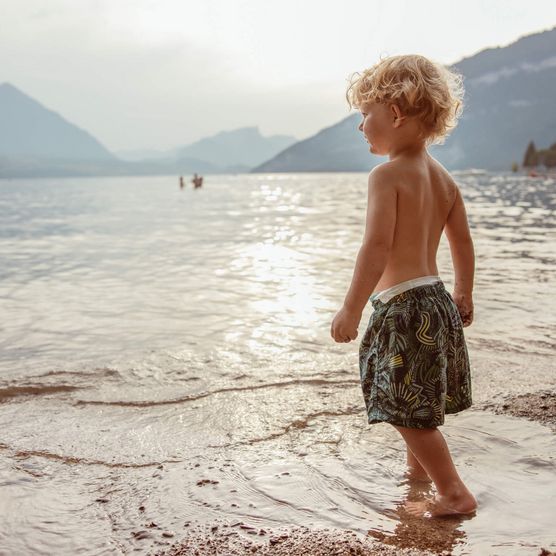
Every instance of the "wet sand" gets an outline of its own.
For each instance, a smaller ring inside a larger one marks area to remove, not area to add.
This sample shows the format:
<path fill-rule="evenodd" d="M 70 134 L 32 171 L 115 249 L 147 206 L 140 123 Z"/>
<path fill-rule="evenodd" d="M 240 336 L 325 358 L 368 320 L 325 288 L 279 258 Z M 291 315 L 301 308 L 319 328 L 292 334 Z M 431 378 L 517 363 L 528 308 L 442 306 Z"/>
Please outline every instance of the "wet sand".
<path fill-rule="evenodd" d="M 498 414 L 509 414 L 518 417 L 523 417 L 540 423 L 549 427 L 556 433 L 556 392 L 548 390 L 538 392 L 509 396 L 500 403 L 497 404 L 487 403 L 483 406 L 486 409 L 491 410 Z"/>
<path fill-rule="evenodd" d="M 185 524 L 190 530 L 185 537 L 173 543 L 169 548 L 156 552 L 153 556 L 247 556 L 252 554 L 263 556 L 450 556 L 458 541 L 464 542 L 465 535 L 457 529 L 465 518 L 452 517 L 430 520 L 412 517 L 400 508 L 397 512 L 400 523 L 395 536 L 389 536 L 379 531 L 369 531 L 366 537 L 351 531 L 336 529 L 312 529 L 305 527 L 284 527 L 275 529 L 254 527 L 243 521 L 230 522 L 218 520 L 211 523 L 195 524 L 189 522 Z M 554 552 L 545 548 L 535 549 L 524 549 L 523 554 L 546 556 L 556 556 Z M 168 537 L 173 536 L 174 532 L 163 532 L 162 536 Z M 137 536 L 150 534 L 146 531 L 138 531 Z"/>
<path fill-rule="evenodd" d="M 376 556 L 428 556 L 434 553 L 415 549 L 403 549 L 391 547 L 369 538 L 362 537 L 353 532 L 333 529 L 312 530 L 305 527 L 295 527 L 270 530 L 254 528 L 242 522 L 228 523 L 216 522 L 212 524 L 195 525 L 186 538 L 172 545 L 168 550 L 157 552 L 154 556 L 242 556 L 253 554 L 264 556 Z"/>

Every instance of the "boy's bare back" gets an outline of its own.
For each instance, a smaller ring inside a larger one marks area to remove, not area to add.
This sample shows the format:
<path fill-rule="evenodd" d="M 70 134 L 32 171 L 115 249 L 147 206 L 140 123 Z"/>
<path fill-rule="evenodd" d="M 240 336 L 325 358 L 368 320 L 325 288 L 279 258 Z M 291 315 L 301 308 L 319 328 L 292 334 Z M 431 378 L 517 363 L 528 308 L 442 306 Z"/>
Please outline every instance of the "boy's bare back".
<path fill-rule="evenodd" d="M 374 176 L 370 180 L 369 187 L 377 186 L 395 188 L 397 196 L 396 209 L 396 222 L 392 244 L 385 269 L 374 291 L 380 291 L 402 282 L 421 276 L 438 275 L 436 256 L 442 232 L 446 231 L 452 249 L 457 248 L 459 243 L 470 237 L 464 205 L 456 183 L 447 170 L 427 152 L 425 156 L 419 156 L 412 158 L 400 158 L 383 164 L 373 169 Z M 373 179 L 380 183 L 372 184 Z"/>

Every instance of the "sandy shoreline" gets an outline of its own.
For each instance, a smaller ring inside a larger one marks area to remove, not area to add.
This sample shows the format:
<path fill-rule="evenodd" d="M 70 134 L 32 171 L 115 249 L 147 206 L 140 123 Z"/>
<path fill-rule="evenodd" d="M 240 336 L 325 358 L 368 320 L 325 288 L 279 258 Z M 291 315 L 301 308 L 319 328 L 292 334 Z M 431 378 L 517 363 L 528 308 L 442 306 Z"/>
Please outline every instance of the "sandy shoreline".
<path fill-rule="evenodd" d="M 496 404 L 492 403 L 486 403 L 481 406 L 480 409 L 490 410 L 498 414 L 507 414 L 532 420 L 551 428 L 552 432 L 556 432 L 556 392 L 549 390 L 544 390 L 537 392 L 506 396 L 502 402 Z"/>
<path fill-rule="evenodd" d="M 313 529 L 293 526 L 274 529 L 255 527 L 243 521 L 218 520 L 212 523 L 188 523 L 189 532 L 166 549 L 156 552 L 155 556 L 243 556 L 251 554 L 263 556 L 382 556 L 428 556 L 435 555 L 448 556 L 457 545 L 460 533 L 457 528 L 463 522 L 462 518 L 447 518 L 431 521 L 423 527 L 423 520 L 408 517 L 399 511 L 400 523 L 395 535 L 391 536 L 371 531 L 365 537 L 352 531 L 337 529 Z M 548 427 L 556 434 L 556 393 L 548 389 L 538 392 L 507 396 L 499 404 L 485 403 L 475 408 L 500 414 L 507 414 L 536 421 Z M 530 548 L 530 555 L 555 556 L 554 547 Z"/>

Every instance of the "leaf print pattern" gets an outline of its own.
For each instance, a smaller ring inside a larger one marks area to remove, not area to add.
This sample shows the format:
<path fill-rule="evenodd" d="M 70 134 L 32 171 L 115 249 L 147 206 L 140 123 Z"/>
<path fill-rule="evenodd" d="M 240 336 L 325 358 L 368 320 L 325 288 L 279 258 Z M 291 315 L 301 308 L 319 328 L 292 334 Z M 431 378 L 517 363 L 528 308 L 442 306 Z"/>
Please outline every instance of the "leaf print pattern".
<path fill-rule="evenodd" d="M 445 414 L 456 413 L 470 407 L 472 403 L 469 359 L 463 331 L 463 324 L 455 303 L 443 284 L 440 280 L 434 284 L 419 286 L 403 292 L 384 303 L 376 299 L 372 301 L 374 309 L 359 348 L 359 362 L 361 385 L 369 423 L 387 422 L 400 426 L 415 428 L 431 428 L 443 424 Z"/>

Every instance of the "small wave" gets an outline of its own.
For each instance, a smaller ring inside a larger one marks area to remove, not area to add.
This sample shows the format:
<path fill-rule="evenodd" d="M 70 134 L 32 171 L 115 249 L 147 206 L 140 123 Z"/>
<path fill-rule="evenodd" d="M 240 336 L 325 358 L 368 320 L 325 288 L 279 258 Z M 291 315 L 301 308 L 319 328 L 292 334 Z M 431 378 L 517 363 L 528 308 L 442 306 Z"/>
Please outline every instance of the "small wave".
<path fill-rule="evenodd" d="M 30 378 L 41 378 L 55 376 L 63 376 L 68 375 L 88 377 L 95 376 L 93 377 L 104 376 L 120 376 L 120 372 L 114 369 L 105 367 L 101 368 L 97 368 L 90 371 L 78 371 L 56 370 L 52 370 L 42 374 L 34 375 Z"/>
<path fill-rule="evenodd" d="M 240 387 L 228 387 L 216 390 L 189 395 L 174 399 L 153 401 L 151 400 L 126 401 L 116 400 L 107 401 L 103 400 L 76 400 L 74 405 L 108 405 L 130 407 L 150 407 L 183 403 L 194 401 L 216 394 L 225 392 L 244 391 L 252 391 L 260 389 L 286 387 L 299 384 L 320 385 L 327 385 L 342 386 L 360 384 L 360 381 L 355 379 L 339 381 L 329 381 L 321 379 L 300 379 L 288 381 Z"/>
<path fill-rule="evenodd" d="M 82 388 L 80 387 L 65 385 L 29 385 L 25 386 L 11 386 L 0 388 L 0 403 L 13 398 L 24 396 L 48 395 L 63 392 L 69 392 Z"/>
<path fill-rule="evenodd" d="M 309 422 L 319 417 L 324 416 L 336 417 L 353 415 L 364 412 L 364 409 L 359 406 L 351 406 L 344 410 L 334 411 L 325 410 L 309 414 L 299 419 L 293 421 L 283 428 L 283 430 L 269 435 L 265 437 L 256 438 L 233 444 L 234 446 L 244 444 L 252 445 L 257 443 L 271 440 L 289 433 L 291 429 L 303 429 L 309 427 Z"/>
<path fill-rule="evenodd" d="M 175 459 L 154 462 L 138 463 L 114 462 L 110 462 L 99 460 L 93 460 L 66 455 L 62 455 L 39 450 L 19 450 L 14 453 L 14 456 L 20 458 L 27 458 L 35 456 L 60 461 L 65 464 L 98 465 L 113 468 L 141 468 L 159 466 L 165 463 L 178 463 L 183 460 Z"/>

